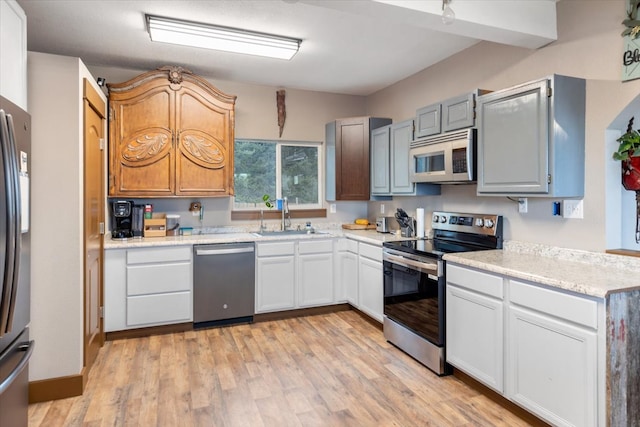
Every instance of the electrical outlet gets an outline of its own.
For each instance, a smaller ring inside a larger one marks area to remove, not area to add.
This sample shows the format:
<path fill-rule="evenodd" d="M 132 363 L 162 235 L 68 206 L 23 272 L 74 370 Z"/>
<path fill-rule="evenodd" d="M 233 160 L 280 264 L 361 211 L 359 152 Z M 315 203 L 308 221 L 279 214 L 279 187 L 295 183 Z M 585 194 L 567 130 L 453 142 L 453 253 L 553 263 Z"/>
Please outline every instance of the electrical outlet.
<path fill-rule="evenodd" d="M 330 213 L 336 213 L 337 209 L 336 204 L 330 204 Z"/>
<path fill-rule="evenodd" d="M 528 199 L 526 198 L 519 198 L 518 201 L 518 212 L 521 213 L 527 213 L 528 211 Z"/>
<path fill-rule="evenodd" d="M 385 206 L 386 205 L 382 204 L 380 206 L 380 213 L 383 214 L 385 213 Z"/>
<path fill-rule="evenodd" d="M 583 200 L 581 199 L 579 200 L 563 200 L 563 206 L 562 213 L 564 218 L 577 219 L 583 219 L 584 215 Z"/>

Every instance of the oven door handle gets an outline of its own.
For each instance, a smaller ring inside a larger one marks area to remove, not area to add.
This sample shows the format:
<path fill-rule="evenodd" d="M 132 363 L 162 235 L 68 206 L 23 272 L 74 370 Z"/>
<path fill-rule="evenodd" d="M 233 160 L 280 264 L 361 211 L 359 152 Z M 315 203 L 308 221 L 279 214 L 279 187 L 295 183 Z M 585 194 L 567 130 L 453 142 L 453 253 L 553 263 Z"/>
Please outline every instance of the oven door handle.
<path fill-rule="evenodd" d="M 435 275 L 439 274 L 438 273 L 438 268 L 437 264 L 433 264 L 421 262 L 406 258 L 406 257 L 388 254 L 384 254 L 384 260 L 386 260 L 399 265 L 410 268 L 415 268 L 421 271 L 429 272 Z"/>

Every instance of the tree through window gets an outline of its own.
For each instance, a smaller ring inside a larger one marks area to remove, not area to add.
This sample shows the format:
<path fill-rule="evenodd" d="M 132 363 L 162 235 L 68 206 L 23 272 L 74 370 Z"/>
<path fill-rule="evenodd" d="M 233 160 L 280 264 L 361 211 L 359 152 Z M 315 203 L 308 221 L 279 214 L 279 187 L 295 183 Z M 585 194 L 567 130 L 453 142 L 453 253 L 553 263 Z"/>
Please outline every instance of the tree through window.
<path fill-rule="evenodd" d="M 236 139 L 234 149 L 234 164 L 235 196 L 234 209 L 262 209 L 264 205 L 262 198 L 265 193 L 273 199 L 287 197 L 290 208 L 316 208 L 321 207 L 320 193 L 320 143 L 307 143 Z"/>

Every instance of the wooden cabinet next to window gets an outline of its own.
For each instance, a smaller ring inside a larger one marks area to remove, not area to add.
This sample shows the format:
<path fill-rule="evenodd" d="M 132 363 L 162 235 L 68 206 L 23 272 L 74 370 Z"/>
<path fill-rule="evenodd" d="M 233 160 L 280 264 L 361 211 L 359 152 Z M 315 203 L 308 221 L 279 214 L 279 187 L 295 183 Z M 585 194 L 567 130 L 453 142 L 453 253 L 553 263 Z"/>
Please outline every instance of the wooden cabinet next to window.
<path fill-rule="evenodd" d="M 339 119 L 326 125 L 326 199 L 331 201 L 336 200 L 370 200 L 370 131 L 391 123 L 391 119 L 364 117 Z"/>
<path fill-rule="evenodd" d="M 164 67 L 145 73 L 124 83 L 109 84 L 110 95 L 109 180 L 109 196 L 148 197 L 192 196 L 227 196 L 233 194 L 233 168 L 234 106 L 236 97 L 222 93 L 205 80 L 180 67 Z"/>

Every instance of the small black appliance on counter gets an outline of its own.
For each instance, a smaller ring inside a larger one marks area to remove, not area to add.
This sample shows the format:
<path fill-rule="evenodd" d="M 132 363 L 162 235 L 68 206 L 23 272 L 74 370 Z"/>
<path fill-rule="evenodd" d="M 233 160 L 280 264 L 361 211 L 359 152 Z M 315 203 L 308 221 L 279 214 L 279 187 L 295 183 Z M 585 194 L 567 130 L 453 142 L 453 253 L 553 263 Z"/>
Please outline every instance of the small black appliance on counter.
<path fill-rule="evenodd" d="M 116 200 L 111 202 L 112 208 L 112 239 L 127 239 L 135 237 L 133 231 L 134 229 L 133 225 L 134 209 L 134 202 L 131 200 Z"/>

